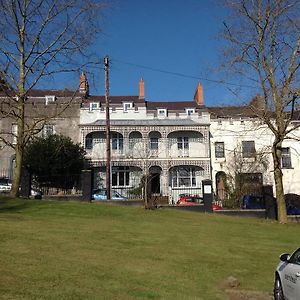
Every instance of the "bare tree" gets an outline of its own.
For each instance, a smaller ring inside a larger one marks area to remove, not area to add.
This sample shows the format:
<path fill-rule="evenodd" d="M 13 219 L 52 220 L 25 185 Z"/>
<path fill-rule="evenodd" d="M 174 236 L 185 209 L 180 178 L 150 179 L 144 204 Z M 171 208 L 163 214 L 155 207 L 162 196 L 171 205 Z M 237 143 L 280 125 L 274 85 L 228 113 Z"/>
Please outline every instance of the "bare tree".
<path fill-rule="evenodd" d="M 73 72 L 77 70 L 89 61 L 88 49 L 94 39 L 100 31 L 99 20 L 104 4 L 97 0 L 0 0 L 0 71 L 1 87 L 6 93 L 7 102 L 1 106 L 1 118 L 12 118 L 17 126 L 16 145 L 12 145 L 5 136 L 1 136 L 2 142 L 14 148 L 16 154 L 11 195 L 17 196 L 20 182 L 24 148 L 30 137 L 35 134 L 49 115 L 33 122 L 30 126 L 26 126 L 26 100 L 31 90 L 41 82 L 45 82 L 46 78 L 64 72 Z"/>
<path fill-rule="evenodd" d="M 256 192 L 260 195 L 263 192 L 261 191 L 263 179 L 262 178 L 263 174 L 269 169 L 269 161 L 270 149 L 264 148 L 259 149 L 258 151 L 254 150 L 253 154 L 249 157 L 243 157 L 242 145 L 240 144 L 230 152 L 228 156 L 228 161 L 225 168 L 226 176 L 222 179 L 226 181 L 225 187 L 225 191 L 227 195 L 227 206 L 240 207 L 240 203 L 241 197 L 245 194 Z"/>
<path fill-rule="evenodd" d="M 150 208 L 150 209 L 154 208 L 154 204 L 151 197 L 151 185 L 155 175 L 150 173 L 151 159 L 157 158 L 160 152 L 158 149 L 154 150 L 150 150 L 149 138 L 134 137 L 129 139 L 129 156 L 140 161 L 141 165 L 141 170 L 140 186 L 142 194 L 142 198 L 146 209 Z"/>
<path fill-rule="evenodd" d="M 225 29 L 223 34 L 228 42 L 228 46 L 225 51 L 225 55 L 231 69 L 240 76 L 244 76 L 257 88 L 261 95 L 258 99 L 260 105 L 253 105 L 252 109 L 261 120 L 268 126 L 274 137 L 272 147 L 272 153 L 274 168 L 274 177 L 278 210 L 278 219 L 280 223 L 286 223 L 287 219 L 283 185 L 283 177 L 281 163 L 283 141 L 300 126 L 291 123 L 299 106 L 299 102 L 300 32 L 300 0 L 225 0 L 226 5 L 232 13 L 228 22 L 224 22 Z"/>

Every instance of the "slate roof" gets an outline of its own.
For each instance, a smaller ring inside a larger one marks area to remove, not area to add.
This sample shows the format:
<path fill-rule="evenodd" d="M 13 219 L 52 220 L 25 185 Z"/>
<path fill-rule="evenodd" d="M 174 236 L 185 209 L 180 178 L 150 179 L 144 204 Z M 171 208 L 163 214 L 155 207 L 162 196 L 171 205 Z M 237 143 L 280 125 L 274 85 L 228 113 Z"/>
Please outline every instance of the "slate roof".
<path fill-rule="evenodd" d="M 120 103 L 120 104 L 127 101 L 132 102 L 130 101 L 135 102 L 143 103 L 146 101 L 143 99 L 139 99 L 139 97 L 137 96 L 109 96 L 109 99 L 110 103 Z M 85 102 L 95 102 L 97 101 L 101 103 L 105 103 L 105 96 L 94 96 L 92 95 L 85 99 Z"/>
<path fill-rule="evenodd" d="M 83 95 L 78 92 L 65 89 L 66 90 L 30 90 L 27 95 L 31 98 L 38 98 L 47 96 L 66 97 L 80 97 Z M 15 96 L 15 93 L 13 91 L 9 91 L 5 92 L 6 91 L 0 91 L 0 96 L 4 97 L 7 96 L 11 96 L 11 97 Z"/>
<path fill-rule="evenodd" d="M 211 114 L 211 118 L 229 118 L 248 117 L 253 118 L 258 117 L 250 106 L 225 106 L 223 107 L 208 107 L 208 110 Z"/>
<path fill-rule="evenodd" d="M 159 108 L 165 108 L 169 110 L 183 110 L 186 108 L 192 108 L 201 109 L 205 108 L 205 106 L 201 106 L 196 103 L 197 102 L 191 101 L 173 101 L 168 102 L 150 101 L 146 101 L 146 105 L 149 110 L 155 110 Z"/>

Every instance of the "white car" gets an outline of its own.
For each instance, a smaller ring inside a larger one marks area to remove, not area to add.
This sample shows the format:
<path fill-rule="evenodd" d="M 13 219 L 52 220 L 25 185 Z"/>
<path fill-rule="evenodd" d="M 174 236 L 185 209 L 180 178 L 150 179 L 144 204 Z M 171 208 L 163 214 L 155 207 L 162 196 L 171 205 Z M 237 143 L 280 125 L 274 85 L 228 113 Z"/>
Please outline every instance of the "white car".
<path fill-rule="evenodd" d="M 291 255 L 285 253 L 280 256 L 280 262 L 277 267 L 275 273 L 274 294 L 274 300 L 300 300 L 300 247 Z"/>
<path fill-rule="evenodd" d="M 0 192 L 9 192 L 11 189 L 12 185 L 10 179 L 6 177 L 1 177 L 0 180 Z"/>

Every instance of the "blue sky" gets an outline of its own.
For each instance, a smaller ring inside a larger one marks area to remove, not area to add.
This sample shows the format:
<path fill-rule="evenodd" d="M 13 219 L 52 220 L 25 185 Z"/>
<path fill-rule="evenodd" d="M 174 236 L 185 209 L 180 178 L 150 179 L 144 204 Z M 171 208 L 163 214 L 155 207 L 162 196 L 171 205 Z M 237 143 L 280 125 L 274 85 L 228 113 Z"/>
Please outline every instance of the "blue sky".
<path fill-rule="evenodd" d="M 96 43 L 94 49 L 101 58 L 108 54 L 110 61 L 110 95 L 137 95 L 139 78 L 143 77 L 145 84 L 145 95 L 147 100 L 154 101 L 179 101 L 192 100 L 197 83 L 202 83 L 204 90 L 204 103 L 209 106 L 241 103 L 249 100 L 254 92 L 244 88 L 236 95 L 231 91 L 237 87 L 209 81 L 210 80 L 224 80 L 239 85 L 239 80 L 223 77 L 218 70 L 222 61 L 220 50 L 225 43 L 218 36 L 222 28 L 222 23 L 226 17 L 226 11 L 218 5 L 218 1 L 196 0 L 110 0 L 111 8 L 105 12 L 102 26 L 103 33 Z M 92 94 L 104 95 L 104 71 L 99 68 L 90 82 Z M 181 76 L 173 74 L 178 72 Z"/>

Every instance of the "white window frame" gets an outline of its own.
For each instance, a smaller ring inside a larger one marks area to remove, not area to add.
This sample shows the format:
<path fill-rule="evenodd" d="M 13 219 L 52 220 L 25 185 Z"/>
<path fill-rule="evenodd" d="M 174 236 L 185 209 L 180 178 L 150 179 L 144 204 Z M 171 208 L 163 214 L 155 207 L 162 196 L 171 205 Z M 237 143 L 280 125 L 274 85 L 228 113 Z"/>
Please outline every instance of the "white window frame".
<path fill-rule="evenodd" d="M 51 135 L 55 134 L 55 126 L 52 124 L 45 124 L 42 131 L 42 136 L 45 138 L 49 137 Z M 49 129 L 51 128 L 51 130 L 47 130 Z"/>
<path fill-rule="evenodd" d="M 180 136 L 182 137 L 177 137 L 177 146 L 178 150 L 189 150 L 189 137 L 185 136 Z"/>
<path fill-rule="evenodd" d="M 160 108 L 158 109 L 157 110 L 157 116 L 160 117 L 167 117 L 167 109 L 163 108 L 164 109 Z"/>
<path fill-rule="evenodd" d="M 158 150 L 159 148 L 159 138 L 157 137 L 151 137 L 149 143 L 150 150 Z"/>
<path fill-rule="evenodd" d="M 189 137 L 185 136 L 180 136 L 182 137 L 177 137 L 177 141 L 178 157 L 189 157 Z"/>
<path fill-rule="evenodd" d="M 46 95 L 45 97 L 46 105 L 47 105 L 51 102 L 55 102 L 55 96 L 53 95 Z"/>
<path fill-rule="evenodd" d="M 191 167 L 181 167 L 174 169 L 171 174 L 171 182 L 172 188 L 176 188 L 185 187 L 189 188 L 198 186 L 197 185 L 196 172 L 195 168 Z M 182 174 L 186 172 L 188 174 Z M 187 180 L 189 184 L 186 184 Z"/>
<path fill-rule="evenodd" d="M 111 150 L 114 151 L 123 151 L 124 146 L 124 142 L 123 135 L 117 132 L 118 133 L 112 133 L 111 136 Z"/>
<path fill-rule="evenodd" d="M 123 111 L 126 112 L 130 109 L 133 108 L 133 102 L 123 102 Z"/>
<path fill-rule="evenodd" d="M 113 167 L 112 170 L 112 187 L 126 187 L 130 186 L 130 168 L 126 166 L 121 166 L 117 167 Z M 116 184 L 113 183 L 117 182 L 116 183 Z"/>
<path fill-rule="evenodd" d="M 281 163 L 282 169 L 291 169 L 292 167 L 291 156 L 291 152 L 289 147 L 282 147 L 282 152 Z"/>
<path fill-rule="evenodd" d="M 99 109 L 99 103 L 97 102 L 90 102 L 89 105 L 89 110 L 92 111 L 98 109 Z"/>
<path fill-rule="evenodd" d="M 225 156 L 225 143 L 223 142 L 215 142 L 215 157 L 218 158 L 224 158 Z"/>
<path fill-rule="evenodd" d="M 248 141 L 242 141 L 242 157 L 245 158 L 251 158 L 255 157 L 256 154 L 255 141 L 251 140 L 246 140 Z"/>
<path fill-rule="evenodd" d="M 15 144 L 13 145 L 17 144 L 17 138 L 18 128 L 17 124 L 12 124 L 11 132 L 12 134 L 12 144 Z"/>

